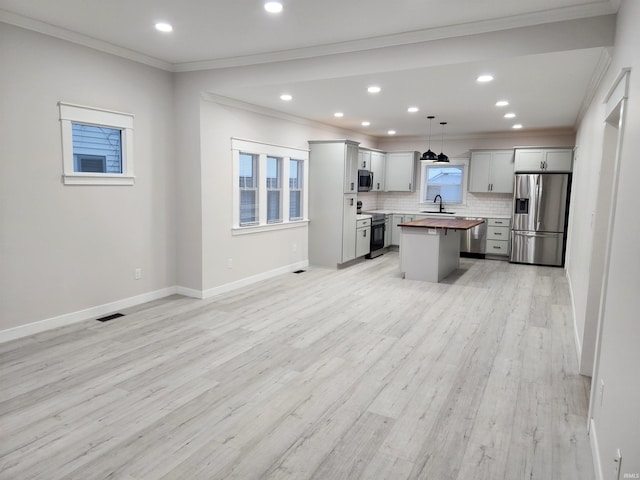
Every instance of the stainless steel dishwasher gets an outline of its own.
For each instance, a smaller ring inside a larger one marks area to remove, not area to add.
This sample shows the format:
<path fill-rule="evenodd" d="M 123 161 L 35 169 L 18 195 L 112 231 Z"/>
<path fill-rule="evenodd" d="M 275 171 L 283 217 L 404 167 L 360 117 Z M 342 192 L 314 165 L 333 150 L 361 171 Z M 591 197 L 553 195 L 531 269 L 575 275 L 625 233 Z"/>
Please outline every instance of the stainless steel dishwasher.
<path fill-rule="evenodd" d="M 484 223 L 465 231 L 460 231 L 460 250 L 461 256 L 480 258 L 484 258 L 486 249 L 487 225 L 485 218 L 477 217 L 465 217 L 465 219 L 472 220 L 484 220 Z"/>

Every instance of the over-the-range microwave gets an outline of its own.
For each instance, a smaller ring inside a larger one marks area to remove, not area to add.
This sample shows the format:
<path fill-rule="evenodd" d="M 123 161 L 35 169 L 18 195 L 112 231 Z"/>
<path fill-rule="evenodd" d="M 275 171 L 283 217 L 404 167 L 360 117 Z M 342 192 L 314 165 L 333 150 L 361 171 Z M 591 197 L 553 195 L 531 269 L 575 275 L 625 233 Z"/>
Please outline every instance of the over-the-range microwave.
<path fill-rule="evenodd" d="M 366 192 L 371 190 L 373 186 L 373 172 L 366 170 L 358 170 L 358 192 Z"/>

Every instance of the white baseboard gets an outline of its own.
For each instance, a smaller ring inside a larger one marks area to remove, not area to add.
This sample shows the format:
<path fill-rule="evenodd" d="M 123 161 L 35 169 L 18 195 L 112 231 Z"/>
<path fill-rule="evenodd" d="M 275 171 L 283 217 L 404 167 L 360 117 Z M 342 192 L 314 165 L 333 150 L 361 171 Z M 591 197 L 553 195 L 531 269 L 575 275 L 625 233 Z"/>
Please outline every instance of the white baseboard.
<path fill-rule="evenodd" d="M 233 282 L 203 291 L 180 286 L 174 286 L 101 305 L 19 326 L 0 331 L 0 343 L 9 341 L 78 322 L 112 313 L 122 309 L 138 305 L 175 294 L 201 299 L 209 298 L 220 294 L 225 293 L 289 272 L 308 267 L 309 261 L 305 260 Z"/>
<path fill-rule="evenodd" d="M 282 274 L 292 272 L 299 269 L 305 268 L 309 266 L 309 261 L 305 260 L 292 264 L 262 273 L 233 282 L 209 289 L 201 292 L 202 296 L 198 298 L 210 298 L 217 295 L 228 292 L 265 280 L 275 277 Z"/>
<path fill-rule="evenodd" d="M 593 419 L 590 419 L 590 424 L 589 435 L 592 455 L 593 459 L 594 467 L 594 471 L 596 476 L 596 480 L 604 480 L 601 461 L 599 453 L 599 449 L 596 431 L 595 423 Z"/>
<path fill-rule="evenodd" d="M 72 324 L 92 318 L 96 318 L 119 310 L 169 296 L 177 293 L 177 287 L 169 287 L 105 304 L 74 312 L 11 328 L 6 330 L 0 331 L 0 343 L 5 342 L 52 329 Z"/>

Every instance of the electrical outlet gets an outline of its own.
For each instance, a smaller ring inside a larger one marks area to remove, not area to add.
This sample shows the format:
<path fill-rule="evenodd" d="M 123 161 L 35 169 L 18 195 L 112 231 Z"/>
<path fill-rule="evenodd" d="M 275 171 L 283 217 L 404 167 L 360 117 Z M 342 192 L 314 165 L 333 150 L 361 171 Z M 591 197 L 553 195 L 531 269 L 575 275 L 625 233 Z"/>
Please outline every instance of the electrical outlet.
<path fill-rule="evenodd" d="M 227 268 L 231 269 L 233 266 L 233 262 L 232 258 L 228 258 L 227 263 Z"/>
<path fill-rule="evenodd" d="M 141 279 L 142 275 L 142 268 L 137 268 L 135 269 L 134 278 L 137 280 Z"/>

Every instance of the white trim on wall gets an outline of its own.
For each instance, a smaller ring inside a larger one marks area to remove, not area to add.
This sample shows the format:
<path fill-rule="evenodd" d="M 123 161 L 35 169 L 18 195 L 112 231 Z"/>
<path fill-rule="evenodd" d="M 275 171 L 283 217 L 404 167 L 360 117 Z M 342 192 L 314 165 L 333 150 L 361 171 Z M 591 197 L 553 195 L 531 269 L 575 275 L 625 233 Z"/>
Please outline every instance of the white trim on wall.
<path fill-rule="evenodd" d="M 166 288 L 105 304 L 88 308 L 83 310 L 69 313 L 0 331 L 0 343 L 1 343 L 61 327 L 93 318 L 97 318 L 117 311 L 121 309 L 127 308 L 169 296 L 177 293 L 176 287 L 168 287 Z"/>
<path fill-rule="evenodd" d="M 122 309 L 128 308 L 176 294 L 199 299 L 204 299 L 239 289 L 261 281 L 270 279 L 283 274 L 290 273 L 309 266 L 308 260 L 304 260 L 223 285 L 204 291 L 178 286 L 173 286 L 105 304 L 23 325 L 0 331 L 0 343 L 6 342 L 42 332 L 107 315 Z"/>

